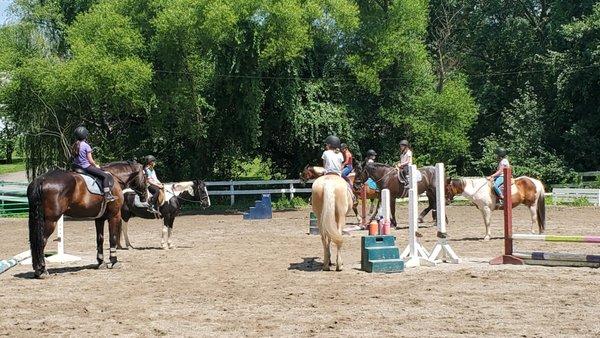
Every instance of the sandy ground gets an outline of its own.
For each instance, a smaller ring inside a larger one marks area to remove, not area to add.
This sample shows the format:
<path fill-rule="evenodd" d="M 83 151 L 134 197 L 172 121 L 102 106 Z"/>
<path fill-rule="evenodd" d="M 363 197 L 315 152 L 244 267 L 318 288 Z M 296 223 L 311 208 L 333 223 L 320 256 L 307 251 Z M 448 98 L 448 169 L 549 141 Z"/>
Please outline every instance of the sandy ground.
<path fill-rule="evenodd" d="M 549 336 L 600 336 L 600 330 L 600 270 L 587 268 L 555 268 L 531 266 L 488 266 L 487 261 L 502 252 L 501 213 L 494 214 L 492 242 L 482 242 L 484 231 L 480 215 L 474 207 L 454 206 L 449 208 L 451 245 L 465 261 L 459 265 L 445 264 L 430 268 L 414 268 L 398 274 L 371 274 L 360 271 L 360 233 L 347 236 L 343 253 L 346 269 L 341 272 L 321 272 L 322 249 L 319 237 L 308 235 L 308 211 L 276 213 L 269 221 L 243 221 L 240 215 L 182 216 L 176 220 L 174 237 L 176 249 L 159 250 L 161 226 L 158 221 L 131 220 L 130 236 L 137 249 L 118 252 L 124 267 L 118 270 L 96 270 L 91 267 L 95 256 L 95 236 L 92 222 L 66 221 L 67 252 L 83 257 L 84 261 L 66 265 L 50 265 L 51 279 L 33 280 L 30 266 L 18 266 L 0 275 L 0 335 L 30 336 L 35 334 L 101 336 L 117 335 L 252 336 L 444 336 L 467 335 L 542 337 Z M 560 208 L 548 207 L 548 232 L 564 234 L 599 234 L 600 208 Z M 0 257 L 6 258 L 27 249 L 27 219 L 0 219 Z M 527 243 L 532 248 L 548 248 L 553 251 L 600 252 L 600 245 Z M 515 212 L 515 226 L 521 233 L 529 230 L 527 210 L 519 207 Z M 424 246 L 430 249 L 434 246 L 435 228 L 422 228 Z M 406 244 L 407 229 L 393 231 L 402 249 Z M 406 220 L 406 206 L 398 210 L 399 221 Z M 53 242 L 48 249 L 56 250 Z"/>

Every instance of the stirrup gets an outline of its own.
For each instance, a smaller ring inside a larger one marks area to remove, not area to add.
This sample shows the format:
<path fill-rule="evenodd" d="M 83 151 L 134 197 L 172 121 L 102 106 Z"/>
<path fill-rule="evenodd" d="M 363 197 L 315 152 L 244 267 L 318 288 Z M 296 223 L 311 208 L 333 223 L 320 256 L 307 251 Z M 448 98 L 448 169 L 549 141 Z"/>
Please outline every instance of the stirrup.
<path fill-rule="evenodd" d="M 104 198 L 108 204 L 109 203 L 114 202 L 117 198 L 109 192 L 104 194 Z"/>

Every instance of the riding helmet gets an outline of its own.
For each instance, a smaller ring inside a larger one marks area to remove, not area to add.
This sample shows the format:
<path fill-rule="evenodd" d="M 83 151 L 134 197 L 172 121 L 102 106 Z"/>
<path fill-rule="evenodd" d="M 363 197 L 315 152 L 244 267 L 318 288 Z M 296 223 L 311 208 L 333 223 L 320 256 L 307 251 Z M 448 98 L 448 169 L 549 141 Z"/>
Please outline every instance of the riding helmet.
<path fill-rule="evenodd" d="M 145 158 L 145 164 L 147 165 L 151 163 L 151 162 L 155 162 L 156 160 L 156 158 L 152 155 L 147 155 Z"/>
<path fill-rule="evenodd" d="M 400 142 L 400 146 L 407 146 L 407 147 L 409 146 L 409 142 L 406 140 L 401 140 Z"/>
<path fill-rule="evenodd" d="M 498 147 L 495 152 L 497 156 L 501 157 L 505 157 L 507 154 L 507 152 L 505 148 L 499 147 Z"/>
<path fill-rule="evenodd" d="M 89 135 L 89 133 L 87 129 L 83 126 L 80 126 L 75 129 L 74 133 L 77 140 L 80 141 L 87 139 L 87 138 Z"/>
<path fill-rule="evenodd" d="M 367 156 L 377 156 L 377 154 L 373 149 L 369 149 L 366 153 Z"/>
<path fill-rule="evenodd" d="M 330 146 L 334 148 L 339 148 L 341 147 L 341 143 L 339 138 L 337 136 L 331 135 L 325 139 L 325 144 Z"/>
<path fill-rule="evenodd" d="M 347 149 L 348 147 L 346 143 L 341 143 L 340 149 Z"/>

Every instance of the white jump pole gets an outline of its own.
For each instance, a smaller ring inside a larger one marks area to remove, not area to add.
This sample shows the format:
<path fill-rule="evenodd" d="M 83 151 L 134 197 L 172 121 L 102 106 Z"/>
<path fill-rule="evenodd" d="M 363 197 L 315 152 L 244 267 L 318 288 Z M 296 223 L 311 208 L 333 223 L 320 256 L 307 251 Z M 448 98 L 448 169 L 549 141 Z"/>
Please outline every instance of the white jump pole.
<path fill-rule="evenodd" d="M 438 240 L 431 253 L 428 259 L 438 262 L 438 256 L 441 255 L 439 261 L 452 263 L 456 264 L 460 263 L 460 259 L 447 242 L 446 225 L 445 185 L 445 172 L 443 163 L 437 163 L 435 168 L 436 190 L 436 202 L 437 224 L 438 232 L 437 234 Z"/>
<path fill-rule="evenodd" d="M 58 243 L 57 248 L 57 254 L 48 257 L 45 259 L 49 262 L 58 263 L 65 263 L 77 261 L 81 260 L 81 257 L 76 256 L 65 253 L 64 242 L 65 244 L 64 229 L 64 216 L 60 216 L 62 217 L 57 221 L 57 237 L 55 241 L 59 242 Z M 21 264 L 32 264 L 31 257 L 21 262 Z"/>
<path fill-rule="evenodd" d="M 426 266 L 434 266 L 437 264 L 428 258 L 429 254 L 426 249 L 421 246 L 417 239 L 416 234 L 418 227 L 418 198 L 417 181 L 416 177 L 417 169 L 415 165 L 410 165 L 409 168 L 409 244 L 403 252 L 401 256 L 405 261 L 405 267 Z"/>
<path fill-rule="evenodd" d="M 383 189 L 381 192 L 381 212 L 384 222 L 390 222 L 391 216 L 391 212 L 390 208 L 391 198 L 389 189 Z"/>

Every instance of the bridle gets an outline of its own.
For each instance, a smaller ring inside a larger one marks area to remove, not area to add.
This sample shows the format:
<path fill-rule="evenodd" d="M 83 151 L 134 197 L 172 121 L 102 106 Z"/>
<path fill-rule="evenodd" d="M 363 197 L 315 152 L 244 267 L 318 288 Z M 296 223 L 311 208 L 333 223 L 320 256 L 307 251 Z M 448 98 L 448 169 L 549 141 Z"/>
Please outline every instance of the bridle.
<path fill-rule="evenodd" d="M 136 173 L 136 177 L 131 178 L 125 182 L 119 178 L 120 177 L 114 175 L 119 182 L 121 184 L 125 187 L 127 187 L 134 191 L 134 192 L 140 196 L 145 193 L 145 191 L 136 189 L 136 188 L 129 186 L 129 183 L 133 180 L 137 179 L 138 174 Z M 132 172 L 136 172 L 134 167 L 133 168 L 133 163 L 132 163 L 128 161 L 127 163 Z M 147 176 L 144 170 L 142 168 L 142 173 L 145 179 Z"/>

